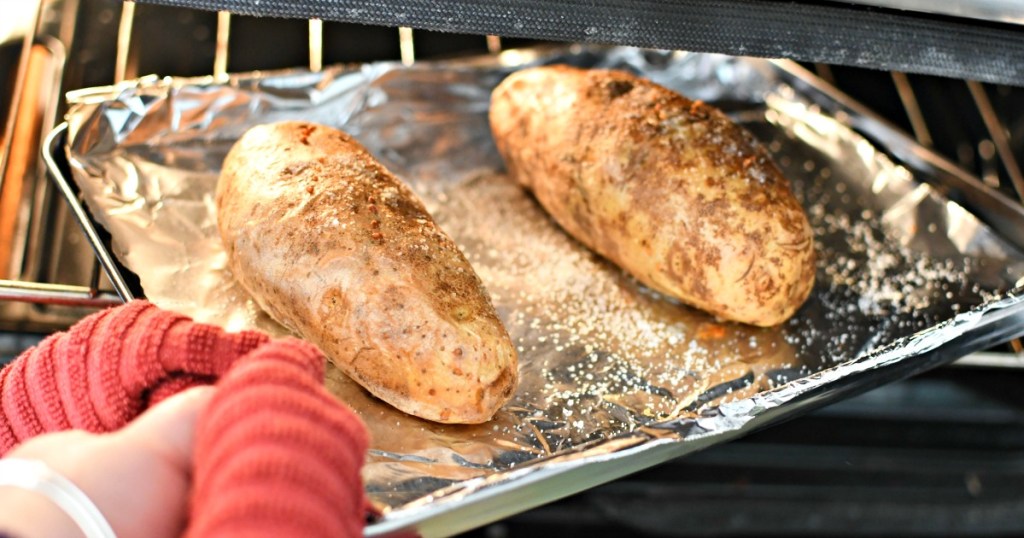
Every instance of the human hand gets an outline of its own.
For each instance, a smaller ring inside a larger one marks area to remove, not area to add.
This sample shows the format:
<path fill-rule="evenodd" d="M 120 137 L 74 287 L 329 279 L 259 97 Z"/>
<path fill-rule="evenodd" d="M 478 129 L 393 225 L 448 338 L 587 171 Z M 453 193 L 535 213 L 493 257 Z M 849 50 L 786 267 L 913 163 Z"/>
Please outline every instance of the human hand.
<path fill-rule="evenodd" d="M 106 434 L 94 434 L 75 430 L 42 435 L 29 440 L 8 453 L 9 457 L 40 460 L 78 486 L 104 515 L 117 535 L 122 538 L 142 537 L 167 538 L 180 536 L 185 528 L 192 468 L 195 426 L 197 417 L 213 395 L 214 388 L 207 386 L 186 390 L 156 405 L 119 431 Z M 22 538 L 83 535 L 73 521 L 54 504 L 39 493 L 11 488 L 0 488 L 0 530 Z"/>

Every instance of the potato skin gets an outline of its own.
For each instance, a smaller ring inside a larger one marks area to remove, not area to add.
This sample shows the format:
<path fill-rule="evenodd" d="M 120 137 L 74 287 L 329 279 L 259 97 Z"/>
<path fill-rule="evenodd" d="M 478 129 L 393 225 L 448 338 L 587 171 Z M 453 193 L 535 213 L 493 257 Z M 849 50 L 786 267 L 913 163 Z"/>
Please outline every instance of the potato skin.
<path fill-rule="evenodd" d="M 372 393 L 405 412 L 434 421 L 448 423 L 478 423 L 487 421 L 514 392 L 518 377 L 516 354 L 509 338 L 475 272 L 449 236 L 437 226 L 415 194 L 347 134 L 328 127 L 300 122 L 284 122 L 253 127 L 235 144 L 225 159 L 216 194 L 218 226 L 234 276 L 272 317 L 320 347 L 338 367 Z"/>
<path fill-rule="evenodd" d="M 724 319 L 762 326 L 774 326 L 791 317 L 807 298 L 813 286 L 815 271 L 812 230 L 786 179 L 751 135 L 717 109 L 625 72 L 550 66 L 521 70 L 508 77 L 493 91 L 490 118 L 494 138 L 511 176 L 533 192 L 539 202 L 567 232 L 650 287 Z"/>

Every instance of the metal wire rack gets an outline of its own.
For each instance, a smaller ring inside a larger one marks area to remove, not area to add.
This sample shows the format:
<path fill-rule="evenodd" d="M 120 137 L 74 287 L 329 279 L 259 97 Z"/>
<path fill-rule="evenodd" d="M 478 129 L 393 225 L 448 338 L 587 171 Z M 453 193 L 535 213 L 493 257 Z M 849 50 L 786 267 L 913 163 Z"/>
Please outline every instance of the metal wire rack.
<path fill-rule="evenodd" d="M 115 269 L 117 263 L 106 249 L 96 248 L 88 285 L 83 286 L 34 281 L 22 278 L 0 280 L 0 301 L 19 301 L 40 304 L 55 304 L 91 307 L 105 307 L 134 297 L 130 287 Z M 1024 175 L 1012 150 L 1007 130 L 995 108 L 985 87 L 979 82 L 965 81 L 977 113 L 982 119 L 989 135 L 977 144 L 977 153 L 982 159 L 990 161 L 989 170 L 1003 167 L 1017 196 L 1024 201 Z M 138 48 L 147 45 L 131 39 L 136 18 L 136 4 L 132 0 L 122 3 L 117 30 L 113 83 L 138 77 Z M 922 146 L 931 147 L 933 142 L 929 127 L 907 75 L 900 72 L 891 72 L 892 81 L 915 137 Z M 217 13 L 212 75 L 216 81 L 227 81 L 229 72 L 229 46 L 231 38 L 232 14 L 224 11 Z M 324 59 L 324 24 L 320 19 L 308 20 L 308 68 L 315 72 L 322 70 Z M 92 225 L 75 193 L 62 182 L 56 182 L 63 197 L 78 202 L 70 204 L 88 242 L 94 246 L 102 244 L 102 232 Z M 60 168 L 52 156 L 62 150 L 64 127 L 59 127 L 48 133 L 41 145 L 42 158 L 51 174 Z M 18 99 L 26 86 L 30 50 L 36 39 L 30 31 L 25 37 L 17 72 L 17 82 L 11 109 L 17 111 Z M 406 27 L 396 29 L 401 63 L 411 66 L 416 60 L 414 29 Z M 11 112 L 6 127 L 3 167 L 0 183 L 1 188 L 11 165 L 10 142 L 15 126 L 15 114 Z M 502 52 L 502 38 L 494 35 L 483 36 L 488 52 L 495 54 Z M 835 82 L 830 65 L 816 64 L 817 74 L 826 82 Z M 997 172 L 984 175 L 982 179 L 989 187 L 1000 188 L 1000 178 Z M 1011 343 L 1016 354 L 1022 353 L 1022 346 L 1018 340 Z"/>

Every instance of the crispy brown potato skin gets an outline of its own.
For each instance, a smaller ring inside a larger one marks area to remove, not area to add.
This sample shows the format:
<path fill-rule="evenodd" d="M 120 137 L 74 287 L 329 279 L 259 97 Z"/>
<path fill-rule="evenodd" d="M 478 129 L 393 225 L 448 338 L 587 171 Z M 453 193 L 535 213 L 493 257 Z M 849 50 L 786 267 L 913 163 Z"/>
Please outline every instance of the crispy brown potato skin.
<path fill-rule="evenodd" d="M 413 415 L 444 423 L 480 423 L 488 420 L 513 394 L 518 378 L 516 353 L 477 275 L 449 236 L 439 229 L 416 196 L 348 134 L 323 126 L 299 122 L 284 122 L 253 127 L 233 146 L 224 163 L 216 194 L 218 226 L 234 276 L 272 317 L 320 347 L 343 371 L 376 396 Z"/>
<path fill-rule="evenodd" d="M 813 286 L 815 271 L 812 232 L 804 211 L 791 192 L 789 183 L 749 133 L 729 120 L 721 111 L 698 101 L 692 101 L 651 82 L 623 72 L 554 66 L 522 70 L 509 76 L 493 91 L 490 118 L 494 138 L 511 176 L 533 192 L 540 203 L 567 232 L 650 287 L 721 318 L 761 326 L 774 326 L 791 317 L 807 298 Z"/>

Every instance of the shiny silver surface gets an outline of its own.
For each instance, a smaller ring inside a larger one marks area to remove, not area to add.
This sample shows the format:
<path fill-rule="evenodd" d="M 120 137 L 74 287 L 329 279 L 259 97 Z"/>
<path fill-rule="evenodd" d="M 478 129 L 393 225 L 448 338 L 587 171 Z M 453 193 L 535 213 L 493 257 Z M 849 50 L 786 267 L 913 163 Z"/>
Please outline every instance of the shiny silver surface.
<path fill-rule="evenodd" d="M 401 67 L 397 64 L 233 76 L 224 86 L 211 79 L 147 79 L 73 93 L 68 144 L 74 177 L 95 217 L 112 233 L 114 254 L 140 278 L 147 297 L 159 305 L 232 328 L 255 326 L 283 334 L 230 279 L 214 225 L 212 191 L 224 153 L 247 126 L 283 118 L 308 119 L 345 128 L 419 192 L 443 228 L 456 238 L 486 285 L 521 354 L 522 385 L 511 403 L 489 424 L 472 427 L 440 426 L 408 417 L 373 399 L 333 370 L 327 386 L 358 411 L 372 431 L 374 445 L 363 475 L 370 494 L 386 515 L 367 529 L 371 536 L 414 526 L 427 535 L 456 533 L 730 438 L 803 410 L 948 361 L 980 347 L 1024 333 L 1023 257 L 1020 210 L 791 64 L 719 56 L 651 53 L 628 49 L 508 50 L 495 57 Z M 809 302 L 791 322 L 770 330 L 722 323 L 646 290 L 566 237 L 523 192 L 505 178 L 485 121 L 490 89 L 511 69 L 541 60 L 633 69 L 693 97 L 722 106 L 766 144 L 805 205 L 815 231 L 819 255 L 818 284 Z M 1001 216 L 1005 236 L 987 227 L 969 211 L 949 201 L 926 182 L 978 190 L 967 200 Z"/>
<path fill-rule="evenodd" d="M 101 307 L 118 305 L 123 302 L 119 296 L 106 292 L 97 291 L 88 287 L 14 281 L 8 280 L 0 280 L 0 300 L 33 302 L 43 304 L 56 304 L 72 306 L 84 306 Z"/>
<path fill-rule="evenodd" d="M 107 277 L 113 285 L 116 295 L 108 292 L 101 292 L 98 288 L 98 268 L 94 267 L 88 294 L 79 301 L 79 306 L 103 307 L 112 305 L 111 297 L 118 297 L 122 301 L 129 301 L 133 299 L 133 295 L 109 252 L 101 247 L 103 243 L 92 221 L 87 215 L 68 183 L 60 177 L 56 183 L 58 190 L 68 203 L 68 205 L 88 242 L 93 248 L 98 266 L 102 268 Z M 42 157 L 50 174 L 60 176 L 59 167 L 54 159 L 54 155 L 61 151 L 68 124 L 62 123 L 47 135 L 43 145 L 47 148 Z M 56 304 L 57 300 L 51 301 L 40 300 L 39 302 L 51 302 Z M 48 289 L 44 286 L 38 289 Z"/>

